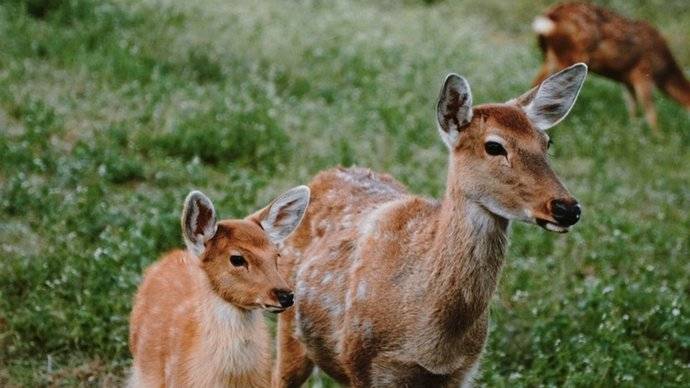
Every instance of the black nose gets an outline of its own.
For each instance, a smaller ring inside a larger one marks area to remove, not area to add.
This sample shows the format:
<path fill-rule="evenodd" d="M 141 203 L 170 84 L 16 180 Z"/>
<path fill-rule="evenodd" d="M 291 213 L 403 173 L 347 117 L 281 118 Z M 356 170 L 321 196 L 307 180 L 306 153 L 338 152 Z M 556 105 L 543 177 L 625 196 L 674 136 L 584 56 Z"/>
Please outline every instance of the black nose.
<path fill-rule="evenodd" d="M 279 289 L 274 290 L 274 291 L 278 300 L 282 308 L 287 308 L 293 305 L 294 301 L 293 299 L 293 295 L 292 291 L 289 290 Z"/>
<path fill-rule="evenodd" d="M 580 217 L 581 211 L 580 205 L 576 201 L 572 200 L 567 200 L 557 199 L 551 201 L 551 211 L 554 218 L 560 225 L 565 226 L 570 226 L 578 222 Z"/>

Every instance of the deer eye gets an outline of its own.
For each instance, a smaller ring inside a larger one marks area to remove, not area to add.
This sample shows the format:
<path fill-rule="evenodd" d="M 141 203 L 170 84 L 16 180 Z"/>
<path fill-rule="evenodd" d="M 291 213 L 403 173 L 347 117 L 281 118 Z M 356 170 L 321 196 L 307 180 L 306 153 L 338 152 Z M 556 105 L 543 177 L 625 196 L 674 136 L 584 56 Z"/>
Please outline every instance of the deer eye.
<path fill-rule="evenodd" d="M 489 155 L 496 156 L 501 155 L 506 156 L 507 152 L 503 146 L 499 143 L 494 141 L 489 141 L 485 143 L 485 150 Z"/>
<path fill-rule="evenodd" d="M 230 257 L 230 261 L 233 266 L 238 267 L 245 266 L 248 264 L 247 263 L 243 256 L 239 255 L 231 255 Z"/>
<path fill-rule="evenodd" d="M 548 149 L 553 145 L 553 141 L 550 139 L 549 138 L 547 145 L 547 149 Z"/>

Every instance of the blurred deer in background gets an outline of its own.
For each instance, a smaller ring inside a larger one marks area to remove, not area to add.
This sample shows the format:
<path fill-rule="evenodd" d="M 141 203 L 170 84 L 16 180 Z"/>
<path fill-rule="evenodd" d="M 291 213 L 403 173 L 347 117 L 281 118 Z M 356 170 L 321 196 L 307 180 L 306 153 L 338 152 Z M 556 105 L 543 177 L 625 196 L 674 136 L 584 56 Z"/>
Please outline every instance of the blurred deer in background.
<path fill-rule="evenodd" d="M 319 173 L 311 183 L 312 201 L 303 223 L 285 243 L 278 268 L 295 289 L 295 308 L 279 316 L 277 362 L 272 385 L 298 387 L 307 379 L 315 363 L 338 382 L 356 387 L 456 386 L 471 384 L 487 336 L 488 304 L 495 290 L 505 253 L 509 220 L 532 222 L 550 231 L 565 232 L 580 219 L 580 207 L 549 166 L 546 153 L 550 142 L 546 130 L 561 121 L 573 106 L 586 75 L 586 65 L 578 64 L 555 74 L 524 95 L 506 103 L 472 106 L 472 95 L 467 80 L 453 73 L 446 78 L 437 106 L 438 128 L 450 152 L 446 193 L 441 202 L 412 195 L 395 179 L 360 168 L 339 168 Z"/>
<path fill-rule="evenodd" d="M 227 220 L 216 222 L 216 213 L 212 203 L 205 195 L 197 191 L 190 193 L 185 202 L 182 218 L 182 228 L 187 250 L 173 251 L 148 268 L 136 296 L 130 323 L 130 347 L 134 360 L 129 387 L 218 387 L 222 386 L 245 387 L 265 387 L 270 384 L 271 354 L 268 332 L 261 311 L 281 312 L 293 304 L 293 295 L 277 269 L 278 250 L 275 245 L 282 242 L 299 224 L 309 201 L 309 189 L 304 185 L 282 194 L 266 208 L 242 220 Z"/>
<path fill-rule="evenodd" d="M 658 132 L 657 117 L 653 100 L 653 92 L 655 85 L 690 111 L 690 84 L 672 55 L 665 40 L 658 31 L 647 22 L 628 19 L 610 10 L 586 3 L 566 3 L 554 7 L 534 20 L 533 28 L 538 35 L 539 45 L 544 54 L 544 62 L 534 82 L 536 86 L 549 75 L 576 62 L 585 62 L 593 72 L 625 84 L 624 97 L 631 117 L 635 115 L 636 104 L 641 105 L 647 122 L 654 131 Z"/>

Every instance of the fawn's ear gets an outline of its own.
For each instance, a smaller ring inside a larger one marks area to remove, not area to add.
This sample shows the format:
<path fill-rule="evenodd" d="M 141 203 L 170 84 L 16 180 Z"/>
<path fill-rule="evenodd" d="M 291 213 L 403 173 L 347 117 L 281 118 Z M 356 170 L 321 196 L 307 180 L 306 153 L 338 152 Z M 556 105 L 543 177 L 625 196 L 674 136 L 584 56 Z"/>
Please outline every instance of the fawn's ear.
<path fill-rule="evenodd" d="M 560 71 L 547 78 L 538 86 L 508 103 L 516 103 L 526 114 L 532 123 L 540 130 L 546 130 L 554 126 L 567 116 L 575 102 L 580 91 L 587 74 L 587 66 L 582 63 L 578 63 Z"/>
<path fill-rule="evenodd" d="M 292 233 L 299 225 L 304 215 L 309 203 L 310 195 L 310 189 L 306 186 L 298 186 L 287 191 L 274 199 L 270 205 L 249 216 L 248 218 L 258 223 L 264 230 L 267 234 L 270 240 L 275 244 L 280 243 Z"/>
<path fill-rule="evenodd" d="M 184 239 L 189 251 L 198 257 L 204 252 L 205 243 L 215 235 L 217 227 L 216 218 L 216 213 L 213 205 L 209 198 L 199 191 L 190 192 L 185 201 L 181 219 L 182 228 Z"/>
<path fill-rule="evenodd" d="M 446 78 L 440 93 L 437 105 L 437 120 L 440 134 L 446 144 L 451 148 L 457 146 L 462 128 L 470 122 L 473 114 L 472 107 L 472 96 L 469 84 L 464 78 L 451 72 Z"/>

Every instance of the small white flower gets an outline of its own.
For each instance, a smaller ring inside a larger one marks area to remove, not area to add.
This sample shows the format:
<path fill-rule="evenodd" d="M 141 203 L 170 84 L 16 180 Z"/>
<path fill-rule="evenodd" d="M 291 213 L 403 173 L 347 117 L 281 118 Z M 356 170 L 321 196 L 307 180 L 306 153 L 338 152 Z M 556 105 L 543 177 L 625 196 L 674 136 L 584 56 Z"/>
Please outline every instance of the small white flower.
<path fill-rule="evenodd" d="M 674 317 L 680 315 L 680 310 L 677 308 L 673 308 L 671 312 Z"/>

